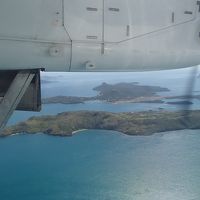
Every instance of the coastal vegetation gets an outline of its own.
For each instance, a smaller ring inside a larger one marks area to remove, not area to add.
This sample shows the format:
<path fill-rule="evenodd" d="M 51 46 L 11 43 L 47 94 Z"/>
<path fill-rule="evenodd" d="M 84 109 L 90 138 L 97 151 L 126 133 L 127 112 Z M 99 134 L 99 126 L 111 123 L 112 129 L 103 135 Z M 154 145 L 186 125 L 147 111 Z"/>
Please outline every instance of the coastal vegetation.
<path fill-rule="evenodd" d="M 41 132 L 45 134 L 61 136 L 71 136 L 76 132 L 83 129 L 88 129 L 111 130 L 120 132 L 129 135 L 149 135 L 160 132 L 188 129 L 200 129 L 200 111 L 184 111 L 170 112 L 166 111 L 162 108 L 159 108 L 159 111 L 155 111 L 119 113 L 115 113 L 95 111 L 64 112 L 53 116 L 32 117 L 26 121 L 7 128 L 0 133 L 0 136 L 6 136 L 18 133 L 27 133 L 32 134 Z M 165 103 L 173 105 L 187 106 L 192 104 L 192 99 L 200 99 L 200 95 L 188 96 L 159 96 L 157 92 L 168 92 L 169 89 L 156 86 L 148 86 L 140 85 L 137 83 L 122 83 L 112 84 L 102 83 L 101 85 L 94 88 L 93 89 L 99 93 L 93 97 L 82 97 L 60 96 L 43 99 L 43 104 L 53 104 L 57 103 L 68 104 L 79 104 L 88 101 L 92 101 L 96 100 L 114 103 L 126 102 L 139 103 Z"/>
<path fill-rule="evenodd" d="M 52 116 L 32 117 L 26 121 L 7 128 L 3 131 L 0 136 L 7 136 L 12 135 L 18 133 L 29 133 L 27 134 L 42 133 L 57 136 L 72 136 L 74 132 L 79 130 L 86 129 L 111 130 L 120 132 L 129 135 L 151 135 L 155 133 L 187 129 L 200 129 L 200 111 L 169 112 L 165 111 L 150 111 L 135 113 L 131 112 L 127 113 L 116 113 L 92 111 L 79 111 L 77 112 L 65 112 Z"/>

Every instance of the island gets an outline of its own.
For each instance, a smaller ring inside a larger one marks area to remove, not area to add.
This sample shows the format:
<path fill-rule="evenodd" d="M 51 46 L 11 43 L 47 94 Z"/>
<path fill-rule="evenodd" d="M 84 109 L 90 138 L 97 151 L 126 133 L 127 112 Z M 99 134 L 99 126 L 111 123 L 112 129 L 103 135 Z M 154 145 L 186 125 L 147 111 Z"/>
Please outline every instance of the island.
<path fill-rule="evenodd" d="M 158 95 L 156 94 L 159 92 L 167 92 L 171 91 L 167 88 L 165 88 L 157 86 L 152 86 L 140 85 L 136 82 L 130 83 L 124 83 L 108 84 L 104 82 L 101 85 L 94 88 L 92 89 L 100 93 L 97 95 L 97 99 L 106 101 L 111 102 L 126 101 L 140 99 L 140 101 L 143 101 L 147 99 L 147 101 L 160 100 Z"/>
<path fill-rule="evenodd" d="M 177 112 L 161 111 L 151 111 L 141 112 L 115 113 L 95 111 L 88 111 L 66 112 L 61 113 L 54 116 L 53 115 L 37 117 L 32 117 L 26 121 L 17 124 L 13 126 L 8 127 L 1 132 L 0 136 L 3 137 L 19 133 L 33 134 L 38 133 L 42 133 L 55 136 L 72 136 L 76 132 L 80 130 L 87 129 L 110 130 L 120 132 L 128 135 L 132 135 L 137 136 L 142 135 L 146 136 L 162 132 L 179 130 L 188 129 L 200 129 L 200 110 L 195 111 L 181 111 Z"/>
<path fill-rule="evenodd" d="M 140 85 L 140 84 L 136 82 L 130 83 L 123 83 L 109 84 L 104 82 L 100 85 L 94 88 L 93 89 L 93 90 L 98 92 L 97 96 L 88 97 L 66 96 L 58 96 L 46 98 L 43 98 L 42 101 L 43 104 L 58 104 L 56 103 L 65 104 L 77 104 L 84 103 L 88 101 L 103 101 L 111 103 L 154 103 L 165 104 L 163 103 L 174 105 L 180 105 L 185 106 L 193 104 L 190 100 L 195 99 L 200 100 L 200 95 L 189 95 L 175 96 L 163 95 L 157 94 L 160 92 L 167 92 L 171 91 L 167 88 L 165 88 L 157 86 L 152 86 Z M 173 100 L 178 99 L 178 101 L 172 102 L 167 102 L 167 100 Z"/>
<path fill-rule="evenodd" d="M 113 84 L 103 83 L 97 87 L 93 88 L 93 90 L 98 92 L 97 96 L 87 97 L 65 96 L 58 96 L 46 98 L 43 98 L 42 103 L 45 104 L 53 104 L 57 103 L 66 104 L 74 104 L 83 103 L 87 101 L 96 101 L 94 100 L 104 101 L 112 103 L 130 102 L 131 103 L 164 103 L 163 99 L 164 98 L 156 93 L 161 92 L 166 92 L 171 91 L 167 88 L 165 88 L 157 86 L 152 86 L 140 85 L 136 82 L 132 82 L 134 83 L 121 83 Z"/>
<path fill-rule="evenodd" d="M 65 104 L 79 104 L 83 103 L 87 101 L 95 100 L 95 98 L 89 97 L 83 97 L 67 96 L 58 96 L 54 97 L 51 97 L 42 99 L 42 103 L 45 104 L 58 104 L 56 103 Z"/>
<path fill-rule="evenodd" d="M 167 102 L 167 104 L 176 105 L 191 105 L 194 103 L 190 101 L 175 101 L 173 102 Z"/>

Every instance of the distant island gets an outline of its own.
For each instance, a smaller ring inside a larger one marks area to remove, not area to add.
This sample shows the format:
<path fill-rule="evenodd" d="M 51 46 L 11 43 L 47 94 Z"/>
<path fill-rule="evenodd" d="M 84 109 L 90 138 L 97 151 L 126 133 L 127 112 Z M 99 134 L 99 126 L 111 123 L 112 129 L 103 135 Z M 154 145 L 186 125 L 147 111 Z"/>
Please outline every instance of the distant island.
<path fill-rule="evenodd" d="M 153 86 L 139 85 L 139 84 L 135 82 L 133 83 L 121 83 L 113 84 L 101 83 L 103 84 L 92 89 L 99 92 L 99 94 L 97 97 L 97 99 L 111 102 L 124 101 L 134 100 L 139 99 L 137 100 L 142 101 L 146 99 L 151 100 L 156 100 L 153 98 L 158 97 L 156 98 L 160 97 L 156 94 L 159 92 L 166 92 L 171 91 L 167 88 L 165 88 L 157 86 Z"/>
<path fill-rule="evenodd" d="M 150 111 L 134 113 L 133 112 L 123 113 L 115 113 L 95 111 L 64 112 L 54 116 L 33 117 L 24 122 L 19 123 L 6 129 L 0 133 L 0 136 L 7 136 L 19 133 L 25 133 L 32 134 L 41 132 L 41 133 L 58 136 L 71 136 L 76 132 L 80 130 L 87 129 L 110 130 L 117 131 L 129 135 L 150 135 L 155 133 L 187 129 L 200 129 L 200 111 L 189 111 L 169 112 L 160 107 L 158 111 Z M 66 104 L 78 104 L 96 100 L 114 103 L 128 102 L 135 103 L 163 103 L 175 105 L 185 106 L 193 104 L 192 99 L 196 99 L 200 100 L 200 95 L 196 95 L 190 96 L 191 95 L 179 96 L 159 96 L 157 92 L 166 92 L 171 91 L 167 88 L 162 88 L 164 87 L 139 85 L 138 83 L 123 83 L 111 84 L 103 83 L 93 89 L 99 93 L 93 97 L 57 96 L 43 99 L 43 104 L 53 104 L 57 103 Z"/>
<path fill-rule="evenodd" d="M 42 99 L 42 103 L 45 104 L 58 104 L 56 103 L 65 104 L 78 104 L 83 103 L 87 101 L 96 100 L 96 98 L 90 97 L 83 97 L 67 96 L 54 96 L 56 97 L 51 97 Z"/>
<path fill-rule="evenodd" d="M 176 105 L 188 105 L 193 103 L 190 100 L 194 98 L 200 100 L 200 95 L 195 95 L 191 96 L 187 95 L 183 96 L 161 96 L 156 93 L 161 92 L 167 92 L 171 91 L 167 88 L 165 88 L 157 86 L 151 86 L 139 85 L 138 83 L 135 82 L 131 83 L 122 83 L 112 84 L 102 83 L 101 85 L 94 88 L 92 89 L 98 92 L 98 95 L 91 97 L 87 97 L 65 96 L 57 96 L 53 97 L 45 98 L 42 100 L 43 104 L 54 104 L 58 103 L 63 104 L 77 104 L 84 103 L 88 101 L 93 101 L 97 100 L 100 101 L 104 101 L 112 103 L 125 103 L 123 102 L 130 103 L 160 103 L 160 104 L 164 103 Z M 173 100 L 171 99 L 181 99 L 184 101 L 166 102 L 168 100 Z"/>
<path fill-rule="evenodd" d="M 167 104 L 176 105 L 190 105 L 194 104 L 190 101 L 176 101 L 174 102 L 167 102 Z"/>
<path fill-rule="evenodd" d="M 83 103 L 87 101 L 92 101 L 97 100 L 109 102 L 113 103 L 128 102 L 136 103 L 140 102 L 151 103 L 164 103 L 161 99 L 163 98 L 156 94 L 159 92 L 166 92 L 170 91 L 169 89 L 160 87 L 158 86 L 151 86 L 139 85 L 138 83 L 134 82 L 132 83 L 122 83 L 112 84 L 102 83 L 101 85 L 94 88 L 92 89 L 100 93 L 96 96 L 92 97 L 86 97 L 64 96 L 59 96 L 47 98 L 42 99 L 43 104 L 53 104 L 57 103 L 66 104 L 74 104 Z"/>
<path fill-rule="evenodd" d="M 200 129 L 200 111 L 188 111 L 178 112 L 156 111 L 150 111 L 135 113 L 130 112 L 128 113 L 111 113 L 107 112 L 87 111 L 79 111 L 77 112 L 66 112 L 62 113 L 52 116 L 32 117 L 26 121 L 7 128 L 1 132 L 0 136 L 7 136 L 19 133 L 28 133 L 26 134 L 42 133 L 55 136 L 72 136 L 75 132 L 80 130 L 87 129 L 109 130 L 116 131 L 129 135 L 151 135 L 155 133 L 187 129 Z"/>

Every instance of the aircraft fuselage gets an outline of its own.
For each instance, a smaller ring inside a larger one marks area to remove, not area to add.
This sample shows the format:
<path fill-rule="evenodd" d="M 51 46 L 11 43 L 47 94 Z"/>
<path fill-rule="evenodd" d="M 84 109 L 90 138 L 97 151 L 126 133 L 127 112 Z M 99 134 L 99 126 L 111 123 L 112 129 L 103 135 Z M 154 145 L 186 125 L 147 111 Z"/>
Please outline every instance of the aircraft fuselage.
<path fill-rule="evenodd" d="M 0 70 L 34 69 L 43 68 L 47 71 L 120 71 L 133 71 L 162 70 L 180 68 L 192 66 L 200 64 L 200 3 L 196 0 L 119 0 L 36 0 L 5 0 L 0 2 Z"/>

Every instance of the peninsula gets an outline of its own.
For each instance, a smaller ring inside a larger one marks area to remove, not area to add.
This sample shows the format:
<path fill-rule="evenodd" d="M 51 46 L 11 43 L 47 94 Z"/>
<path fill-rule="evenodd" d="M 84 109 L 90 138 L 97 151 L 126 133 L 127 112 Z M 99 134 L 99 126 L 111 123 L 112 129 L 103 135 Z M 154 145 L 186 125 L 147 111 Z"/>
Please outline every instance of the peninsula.
<path fill-rule="evenodd" d="M 187 129 L 200 129 L 200 111 L 169 112 L 165 111 L 150 111 L 134 113 L 131 112 L 127 113 L 115 113 L 92 111 L 79 111 L 77 112 L 66 112 L 62 113 L 52 116 L 32 117 L 26 121 L 7 128 L 1 132 L 0 136 L 7 136 L 19 133 L 28 133 L 26 134 L 42 133 L 57 136 L 72 136 L 74 132 L 79 130 L 86 129 L 111 130 L 120 132 L 129 135 L 151 135 L 155 133 Z"/>

